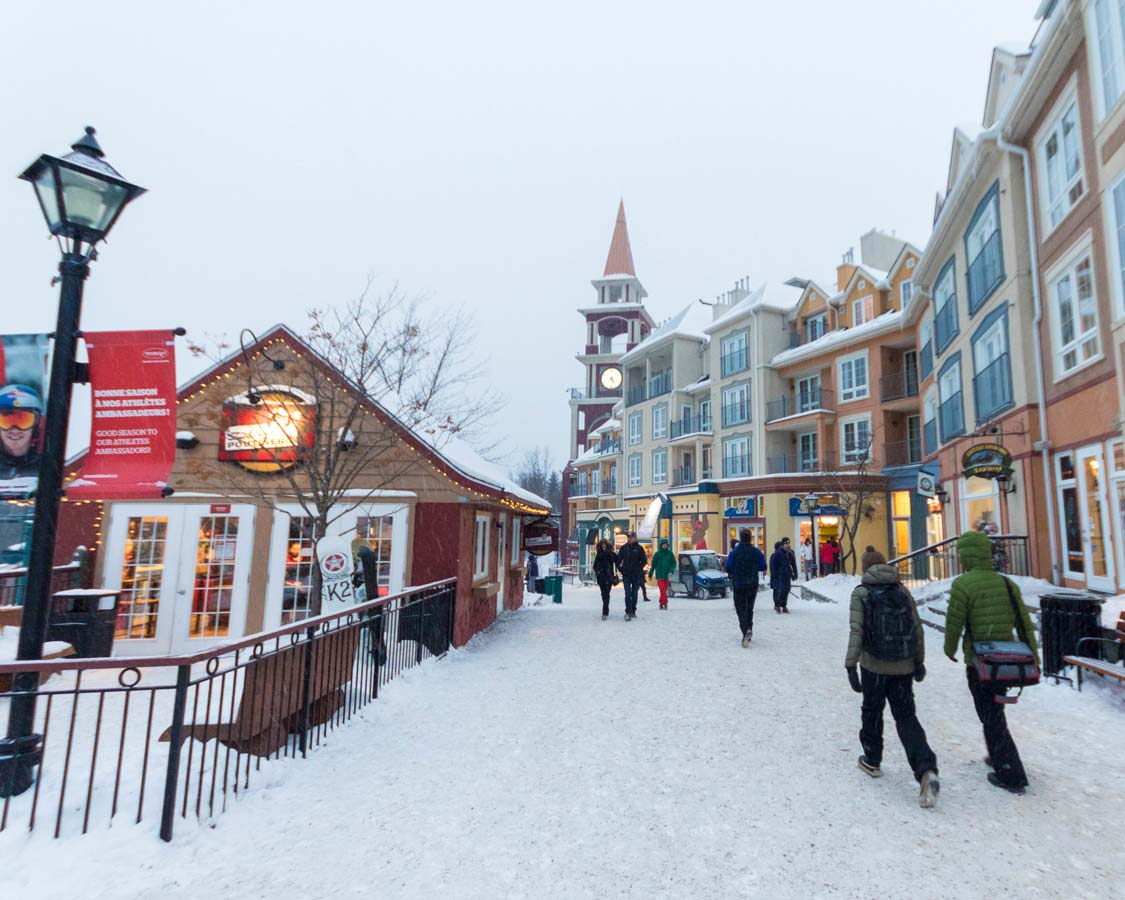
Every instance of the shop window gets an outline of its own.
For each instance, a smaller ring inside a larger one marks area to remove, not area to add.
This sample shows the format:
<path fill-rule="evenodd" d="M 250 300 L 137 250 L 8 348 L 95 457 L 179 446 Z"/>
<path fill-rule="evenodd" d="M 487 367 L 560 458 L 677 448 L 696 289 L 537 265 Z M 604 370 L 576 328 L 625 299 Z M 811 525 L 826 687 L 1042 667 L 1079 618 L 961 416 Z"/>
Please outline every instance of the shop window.
<path fill-rule="evenodd" d="M 115 639 L 150 639 L 155 637 L 160 596 L 163 582 L 168 523 L 167 517 L 129 517 L 121 577 L 122 592 L 115 626 Z"/>
<path fill-rule="evenodd" d="M 896 491 L 891 494 L 892 512 L 892 534 L 894 541 L 893 555 L 897 557 L 905 555 L 911 551 L 910 532 L 911 496 L 910 491 Z"/>
<path fill-rule="evenodd" d="M 487 578 L 489 569 L 489 548 L 491 521 L 491 515 L 477 513 L 475 522 L 474 563 L 473 576 L 474 582 Z"/>
<path fill-rule="evenodd" d="M 311 583 L 312 571 L 315 564 L 314 551 L 317 538 L 315 518 L 306 516 L 293 516 L 289 518 L 281 618 L 281 626 L 305 619 L 311 615 Z"/>
<path fill-rule="evenodd" d="M 974 530 L 992 534 L 1000 533 L 999 494 L 997 483 L 993 479 L 977 478 L 962 479 L 961 496 L 962 524 L 963 530 Z"/>
<path fill-rule="evenodd" d="M 234 591 L 235 563 L 239 531 L 239 516 L 209 516 L 201 518 L 196 546 L 195 573 L 189 635 L 193 638 L 213 638 L 226 637 L 229 633 L 231 606 Z"/>
<path fill-rule="evenodd" d="M 369 545 L 375 556 L 377 569 L 378 596 L 384 596 L 388 593 L 391 579 L 391 557 L 393 542 L 393 516 L 359 516 L 357 520 L 356 537 Z"/>

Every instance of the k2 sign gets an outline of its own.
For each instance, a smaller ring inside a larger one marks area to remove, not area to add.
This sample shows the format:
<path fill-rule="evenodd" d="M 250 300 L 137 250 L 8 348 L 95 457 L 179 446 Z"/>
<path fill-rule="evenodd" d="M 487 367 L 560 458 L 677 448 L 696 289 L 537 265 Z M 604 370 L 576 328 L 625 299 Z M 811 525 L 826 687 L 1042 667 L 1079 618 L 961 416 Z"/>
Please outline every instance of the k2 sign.
<path fill-rule="evenodd" d="M 316 554 L 322 577 L 321 614 L 334 613 L 355 605 L 357 601 L 352 585 L 353 564 L 350 543 L 347 539 L 337 536 L 329 536 L 318 540 L 316 547 Z"/>

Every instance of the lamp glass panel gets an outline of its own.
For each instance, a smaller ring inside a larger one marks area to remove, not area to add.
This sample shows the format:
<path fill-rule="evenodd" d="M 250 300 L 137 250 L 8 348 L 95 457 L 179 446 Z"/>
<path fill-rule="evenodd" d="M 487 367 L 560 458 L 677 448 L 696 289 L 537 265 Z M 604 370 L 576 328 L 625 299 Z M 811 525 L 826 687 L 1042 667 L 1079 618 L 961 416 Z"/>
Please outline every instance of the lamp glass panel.
<path fill-rule="evenodd" d="M 62 186 L 64 207 L 68 223 L 99 232 L 104 232 L 120 208 L 126 201 L 128 194 L 127 188 L 60 166 L 60 179 Z"/>
<path fill-rule="evenodd" d="M 54 173 L 53 166 L 45 166 L 33 183 L 34 187 L 46 217 L 50 230 L 54 231 L 59 223 L 59 209 L 55 189 Z"/>

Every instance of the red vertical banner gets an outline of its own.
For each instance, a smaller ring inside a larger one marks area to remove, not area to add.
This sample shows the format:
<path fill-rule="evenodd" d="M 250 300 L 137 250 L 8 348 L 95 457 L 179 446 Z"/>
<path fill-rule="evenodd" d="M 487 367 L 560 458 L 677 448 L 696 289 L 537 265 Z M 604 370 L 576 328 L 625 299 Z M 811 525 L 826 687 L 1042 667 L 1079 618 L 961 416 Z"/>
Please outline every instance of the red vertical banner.
<path fill-rule="evenodd" d="M 166 485 L 175 458 L 176 399 L 174 339 L 170 330 L 83 333 L 88 352 L 93 404 L 90 447 L 78 476 L 67 486 L 67 496 L 73 499 L 144 499 L 160 497 L 170 493 Z"/>

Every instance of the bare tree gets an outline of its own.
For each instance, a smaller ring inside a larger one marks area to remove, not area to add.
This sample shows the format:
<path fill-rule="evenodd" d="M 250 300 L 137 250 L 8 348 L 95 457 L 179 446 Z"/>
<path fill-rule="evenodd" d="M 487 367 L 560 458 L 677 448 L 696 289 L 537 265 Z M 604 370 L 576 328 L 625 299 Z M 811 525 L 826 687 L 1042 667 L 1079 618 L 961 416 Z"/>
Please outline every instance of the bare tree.
<path fill-rule="evenodd" d="M 561 507 L 561 481 L 548 446 L 528 449 L 513 476 L 515 481 L 522 487 L 548 500 L 554 513 L 558 513 Z"/>
<path fill-rule="evenodd" d="M 252 457 L 249 467 L 197 465 L 188 472 L 236 496 L 247 496 L 268 509 L 295 503 L 313 522 L 317 538 L 332 533 L 333 523 L 372 499 L 378 491 L 396 483 L 414 463 L 403 445 L 405 429 L 383 421 L 372 404 L 378 404 L 400 423 L 438 449 L 451 440 L 479 437 L 504 400 L 481 382 L 483 370 L 473 347 L 475 332 L 471 318 L 463 312 L 434 311 L 423 297 L 408 297 L 396 287 L 380 293 L 373 290 L 370 280 L 358 297 L 343 306 L 310 309 L 301 341 L 309 352 L 286 343 L 245 348 L 234 407 L 244 411 L 251 424 L 227 426 L 227 451 L 244 451 Z M 229 342 L 218 340 L 209 345 L 189 344 L 192 354 L 216 359 L 230 350 Z M 312 567 L 310 606 L 314 615 L 320 611 L 321 585 L 319 566 Z M 185 415 L 186 427 L 207 427 Z"/>
<path fill-rule="evenodd" d="M 841 571 L 850 568 L 850 574 L 855 574 L 858 556 L 856 549 L 856 536 L 863 519 L 874 514 L 873 499 L 884 492 L 885 480 L 880 476 L 871 473 L 874 436 L 870 435 L 866 446 L 846 448 L 834 470 L 826 473 L 823 481 L 826 491 L 834 497 L 834 504 L 840 509 L 841 553 Z"/>

